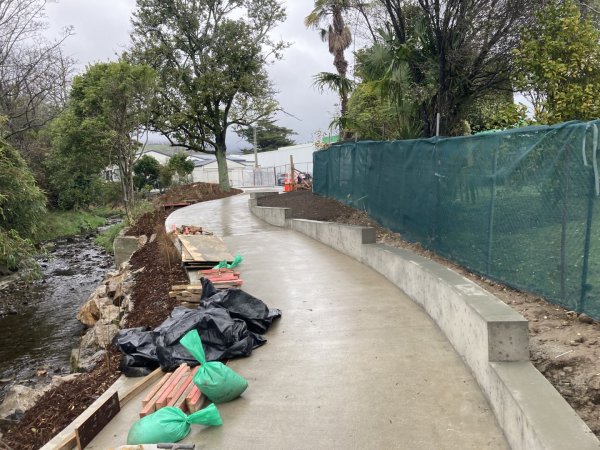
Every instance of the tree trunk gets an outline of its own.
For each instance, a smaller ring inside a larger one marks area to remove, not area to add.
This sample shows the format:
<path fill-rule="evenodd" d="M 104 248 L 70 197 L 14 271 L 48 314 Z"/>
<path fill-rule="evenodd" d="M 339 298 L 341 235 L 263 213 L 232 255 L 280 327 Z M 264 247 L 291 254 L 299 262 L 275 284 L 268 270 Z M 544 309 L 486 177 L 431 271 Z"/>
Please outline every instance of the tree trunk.
<path fill-rule="evenodd" d="M 219 138 L 218 136 L 216 144 L 217 144 L 215 153 L 218 167 L 219 181 L 219 185 L 222 190 L 226 192 L 230 191 L 230 183 L 228 173 L 226 154 L 226 145 L 224 136 Z"/>

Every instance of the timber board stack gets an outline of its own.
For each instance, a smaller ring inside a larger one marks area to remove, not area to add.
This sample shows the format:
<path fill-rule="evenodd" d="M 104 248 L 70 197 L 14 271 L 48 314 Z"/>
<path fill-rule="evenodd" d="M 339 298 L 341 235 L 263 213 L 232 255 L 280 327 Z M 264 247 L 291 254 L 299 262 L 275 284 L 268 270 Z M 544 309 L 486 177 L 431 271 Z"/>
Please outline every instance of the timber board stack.
<path fill-rule="evenodd" d="M 199 305 L 202 292 L 202 286 L 199 281 L 203 277 L 209 279 L 217 290 L 221 289 L 238 288 L 242 286 L 243 281 L 240 277 L 240 272 L 223 268 L 224 269 L 187 270 L 191 284 L 185 285 L 174 285 L 169 293 L 169 296 L 178 300 L 181 305 L 189 308 L 196 309 Z"/>
<path fill-rule="evenodd" d="M 142 408 L 140 412 L 140 417 L 144 417 L 164 407 L 169 406 L 175 407 L 180 409 L 188 415 L 201 409 L 204 399 L 202 393 L 194 383 L 193 378 L 199 367 L 192 369 L 186 364 L 182 363 L 174 372 L 165 374 L 152 388 L 142 401 Z"/>

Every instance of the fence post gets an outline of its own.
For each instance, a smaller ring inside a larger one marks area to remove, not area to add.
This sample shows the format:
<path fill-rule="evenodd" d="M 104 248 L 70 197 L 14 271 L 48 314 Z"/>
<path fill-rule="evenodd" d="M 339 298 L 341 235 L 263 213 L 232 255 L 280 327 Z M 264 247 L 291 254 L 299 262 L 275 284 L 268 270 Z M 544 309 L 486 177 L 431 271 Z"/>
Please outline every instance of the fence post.
<path fill-rule="evenodd" d="M 581 291 L 579 303 L 577 307 L 577 312 L 584 312 L 585 310 L 587 294 L 590 288 L 588 285 L 589 257 L 591 243 L 591 239 L 593 216 L 594 201 L 595 193 L 595 176 L 590 176 L 590 183 L 591 187 L 588 196 L 588 203 L 586 225 L 586 231 L 584 245 L 584 249 L 582 270 Z"/>
<path fill-rule="evenodd" d="M 491 196 L 489 212 L 488 231 L 487 261 L 486 273 L 491 276 L 492 252 L 493 245 L 494 225 L 495 204 L 496 196 L 496 176 L 497 168 L 498 150 L 497 145 L 494 150 L 493 161 L 492 173 Z"/>
<path fill-rule="evenodd" d="M 567 232 L 568 218 L 568 204 L 569 182 L 569 173 L 570 153 L 571 145 L 567 144 L 565 147 L 564 164 L 563 189 L 561 231 L 560 263 L 560 295 L 563 302 L 567 302 L 566 285 L 566 272 L 567 268 L 566 259 Z"/>

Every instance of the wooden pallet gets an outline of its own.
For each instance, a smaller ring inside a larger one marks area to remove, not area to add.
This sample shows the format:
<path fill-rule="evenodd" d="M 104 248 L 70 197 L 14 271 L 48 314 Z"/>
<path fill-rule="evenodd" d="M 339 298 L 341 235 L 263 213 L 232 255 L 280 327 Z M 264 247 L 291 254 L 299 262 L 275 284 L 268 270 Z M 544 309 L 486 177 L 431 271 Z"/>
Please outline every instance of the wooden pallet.
<path fill-rule="evenodd" d="M 178 238 L 182 247 L 182 263 L 185 265 L 206 265 L 213 264 L 208 267 L 203 267 L 208 269 L 213 267 L 221 261 L 231 261 L 235 258 L 228 251 L 225 243 L 218 237 L 210 235 L 179 235 Z"/>

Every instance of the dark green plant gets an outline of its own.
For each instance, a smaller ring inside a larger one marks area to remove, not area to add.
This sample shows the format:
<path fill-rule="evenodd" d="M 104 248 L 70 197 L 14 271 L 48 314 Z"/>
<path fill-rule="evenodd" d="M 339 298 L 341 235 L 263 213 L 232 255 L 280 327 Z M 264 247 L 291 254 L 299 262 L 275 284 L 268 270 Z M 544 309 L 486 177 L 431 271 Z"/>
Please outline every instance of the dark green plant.
<path fill-rule="evenodd" d="M 134 174 L 134 185 L 137 190 L 141 190 L 145 187 L 149 187 L 151 189 L 159 187 L 160 168 L 160 164 L 154 157 L 147 155 L 143 155 L 135 164 L 133 168 Z"/>

